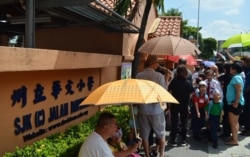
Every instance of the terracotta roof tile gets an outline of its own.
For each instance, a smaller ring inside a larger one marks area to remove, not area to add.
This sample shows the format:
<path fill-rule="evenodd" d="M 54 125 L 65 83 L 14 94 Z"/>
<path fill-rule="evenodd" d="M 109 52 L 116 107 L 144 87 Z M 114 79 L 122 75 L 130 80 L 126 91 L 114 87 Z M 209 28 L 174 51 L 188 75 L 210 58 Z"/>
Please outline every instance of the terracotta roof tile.
<path fill-rule="evenodd" d="M 115 7 L 115 0 L 99 0 L 99 2 L 100 2 L 110 9 L 113 10 Z M 131 8 L 129 8 L 125 17 L 125 18 L 128 17 L 129 17 L 129 16 L 132 12 L 136 5 L 136 0 L 131 0 Z M 108 13 L 108 11 L 106 10 L 94 1 L 92 2 L 91 3 L 92 6 L 97 8 L 99 10 L 105 13 Z"/>
<path fill-rule="evenodd" d="M 112 9 L 114 9 L 115 2 L 112 0 L 98 0 L 101 2 L 109 8 Z"/>
<path fill-rule="evenodd" d="M 180 36 L 181 34 L 181 29 L 182 17 L 178 16 L 161 16 L 156 19 L 155 20 L 150 30 L 148 35 L 148 39 L 155 38 L 155 37 L 159 37 L 167 35 Z"/>

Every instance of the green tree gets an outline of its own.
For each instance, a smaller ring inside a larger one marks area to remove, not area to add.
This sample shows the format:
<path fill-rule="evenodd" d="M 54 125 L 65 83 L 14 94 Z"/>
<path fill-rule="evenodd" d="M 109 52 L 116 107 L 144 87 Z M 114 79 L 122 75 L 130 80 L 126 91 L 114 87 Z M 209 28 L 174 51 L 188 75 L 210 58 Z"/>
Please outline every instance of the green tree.
<path fill-rule="evenodd" d="M 208 59 L 212 57 L 213 57 L 214 53 L 212 52 L 216 51 L 217 45 L 217 40 L 213 38 L 207 38 L 203 39 L 203 46 L 202 53 L 200 55 L 201 58 L 204 59 Z"/>
<path fill-rule="evenodd" d="M 181 16 L 182 18 L 182 11 L 181 13 L 178 9 L 172 8 L 168 9 L 170 10 L 166 10 L 168 11 L 162 14 L 164 16 Z"/>

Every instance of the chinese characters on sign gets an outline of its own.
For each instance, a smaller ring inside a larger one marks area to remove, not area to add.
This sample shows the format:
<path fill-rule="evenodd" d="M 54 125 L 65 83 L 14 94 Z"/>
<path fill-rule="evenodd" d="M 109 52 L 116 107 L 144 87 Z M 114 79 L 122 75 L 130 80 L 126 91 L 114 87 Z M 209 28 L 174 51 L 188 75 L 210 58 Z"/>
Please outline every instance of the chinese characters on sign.
<path fill-rule="evenodd" d="M 25 107 L 27 103 L 27 89 L 25 86 L 21 86 L 23 87 L 13 90 L 13 93 L 11 97 L 12 101 L 12 105 L 13 107 L 16 103 L 20 103 L 21 102 L 22 107 Z M 38 83 L 36 86 L 35 90 L 34 88 L 35 97 L 33 102 L 36 104 L 38 103 L 46 100 L 46 96 L 42 95 L 44 94 L 44 87 L 40 84 Z M 51 94 L 55 99 L 55 101 L 58 97 L 58 96 L 62 90 L 60 81 L 56 80 L 57 81 L 53 81 L 52 86 L 52 90 Z M 67 84 L 65 86 L 66 91 L 66 95 L 71 94 L 69 95 L 73 95 L 74 93 L 73 89 L 72 91 L 72 85 L 75 83 L 71 80 L 68 80 Z M 94 80 L 94 78 L 90 76 L 87 81 L 88 91 L 91 91 L 93 86 Z M 83 92 L 82 91 L 85 86 L 85 84 L 81 78 L 78 84 L 76 86 L 79 92 Z"/>
<path fill-rule="evenodd" d="M 27 134 L 23 136 L 23 140 L 26 141 L 30 140 L 45 133 L 63 125 L 76 119 L 88 114 L 87 111 L 78 113 L 78 114 L 73 116 L 69 116 L 70 114 L 75 113 L 87 107 L 79 106 L 84 99 L 85 98 L 78 98 L 78 99 L 67 102 L 57 105 L 51 104 L 51 106 L 48 113 L 42 108 L 31 113 L 26 114 L 20 117 L 16 117 L 14 120 L 14 132 L 16 136 L 27 131 L 31 131 L 34 127 L 40 130 Z M 52 81 L 51 86 L 51 91 L 50 93 L 54 100 L 56 100 L 62 95 L 73 95 L 78 92 L 83 92 L 83 89 L 87 87 L 87 90 L 90 91 L 92 90 L 94 82 L 94 76 L 89 76 L 86 81 L 86 82 L 82 79 L 75 83 L 75 82 L 69 79 L 66 84 L 67 85 L 62 85 L 61 81 L 57 80 Z M 12 103 L 12 108 L 20 104 L 22 109 L 27 106 L 28 98 L 31 98 L 27 94 L 30 89 L 29 89 L 24 85 L 19 88 L 13 90 L 11 97 Z M 33 105 L 36 105 L 42 102 L 45 102 L 49 96 L 45 92 L 45 87 L 41 83 L 37 83 L 33 90 L 34 92 Z M 40 127 L 44 126 L 46 122 L 50 123 L 61 118 L 65 118 L 60 121 L 48 127 L 44 128 L 40 128 Z M 67 92 L 62 93 L 63 89 Z M 34 121 L 34 126 L 32 124 Z"/>

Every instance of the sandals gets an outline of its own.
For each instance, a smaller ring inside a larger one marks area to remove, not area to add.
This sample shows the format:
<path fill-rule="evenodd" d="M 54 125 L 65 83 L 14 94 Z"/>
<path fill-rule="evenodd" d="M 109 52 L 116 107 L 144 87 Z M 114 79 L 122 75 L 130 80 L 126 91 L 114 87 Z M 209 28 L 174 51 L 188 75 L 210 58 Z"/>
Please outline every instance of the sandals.
<path fill-rule="evenodd" d="M 238 146 L 240 144 L 236 143 L 233 143 L 233 141 L 227 141 L 229 142 L 224 142 L 225 145 L 230 146 Z"/>

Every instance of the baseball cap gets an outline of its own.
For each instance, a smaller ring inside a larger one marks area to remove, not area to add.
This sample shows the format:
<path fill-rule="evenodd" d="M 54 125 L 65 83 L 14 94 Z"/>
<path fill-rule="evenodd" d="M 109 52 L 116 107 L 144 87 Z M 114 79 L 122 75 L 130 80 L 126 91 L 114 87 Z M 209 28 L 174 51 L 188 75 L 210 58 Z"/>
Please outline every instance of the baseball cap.
<path fill-rule="evenodd" d="M 217 89 L 216 88 L 213 92 L 213 95 L 221 94 L 219 93 L 221 92 Z"/>
<path fill-rule="evenodd" d="M 200 81 L 199 84 L 199 86 L 203 86 L 201 85 L 207 86 L 207 83 L 204 81 Z"/>

